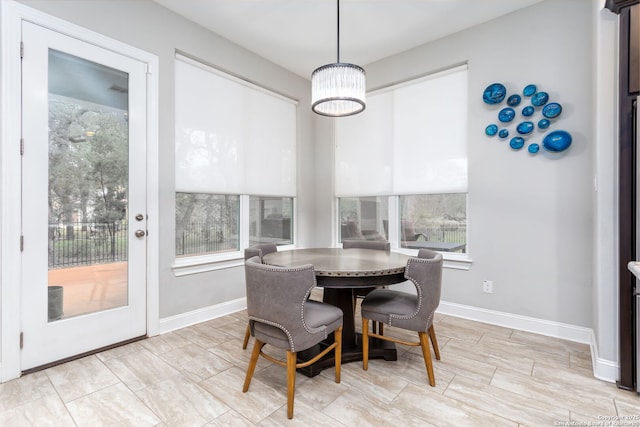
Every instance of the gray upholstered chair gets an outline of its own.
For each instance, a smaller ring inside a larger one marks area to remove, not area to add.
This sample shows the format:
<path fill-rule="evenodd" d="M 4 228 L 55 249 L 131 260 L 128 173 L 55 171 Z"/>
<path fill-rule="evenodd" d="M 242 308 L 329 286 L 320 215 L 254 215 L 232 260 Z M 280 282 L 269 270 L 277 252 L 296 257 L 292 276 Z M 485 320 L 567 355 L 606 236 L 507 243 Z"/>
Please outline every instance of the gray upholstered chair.
<path fill-rule="evenodd" d="M 389 241 L 371 240 L 343 240 L 343 249 L 357 248 L 366 249 L 381 250 L 390 253 L 391 246 Z M 368 288 L 357 288 L 353 290 L 354 300 L 358 298 L 364 298 L 367 294 L 377 288 L 374 287 L 370 287 Z M 379 334 L 383 334 L 383 324 L 378 322 L 377 326 Z M 374 322 L 374 333 L 376 326 Z"/>
<path fill-rule="evenodd" d="M 255 256 L 258 256 L 262 263 L 262 257 L 270 253 L 276 252 L 277 248 L 276 244 L 270 243 L 255 245 L 244 250 L 244 259 L 245 261 Z M 251 335 L 250 330 L 249 323 L 247 325 L 244 338 L 242 348 L 246 350 Z"/>
<path fill-rule="evenodd" d="M 430 384 L 435 387 L 435 381 L 429 345 L 429 337 L 433 346 L 436 359 L 440 361 L 440 355 L 433 323 L 434 313 L 439 304 L 441 291 L 442 263 L 442 254 L 426 249 L 421 249 L 416 258 L 411 258 L 407 263 L 404 277 L 414 284 L 417 291 L 417 295 L 389 289 L 381 289 L 370 292 L 365 298 L 361 305 L 363 336 L 363 369 L 368 370 L 369 337 L 376 338 L 410 346 L 421 346 Z M 419 342 L 412 342 L 368 332 L 368 320 L 385 323 L 390 326 L 418 332 Z"/>
<path fill-rule="evenodd" d="M 287 375 L 287 415 L 290 420 L 293 416 L 293 409 L 296 369 L 311 365 L 333 350 L 335 363 L 335 382 L 340 383 L 341 364 L 343 312 L 333 305 L 307 299 L 316 285 L 315 274 L 312 264 L 289 268 L 261 264 L 260 258 L 256 256 L 245 261 L 247 304 L 251 333 L 255 337 L 255 341 L 242 392 L 247 392 L 259 357 L 262 356 L 274 363 L 286 367 Z M 297 353 L 315 346 L 329 337 L 333 331 L 335 340 L 323 350 L 309 360 L 297 363 Z M 286 362 L 263 352 L 265 344 L 281 349 L 286 350 Z"/>

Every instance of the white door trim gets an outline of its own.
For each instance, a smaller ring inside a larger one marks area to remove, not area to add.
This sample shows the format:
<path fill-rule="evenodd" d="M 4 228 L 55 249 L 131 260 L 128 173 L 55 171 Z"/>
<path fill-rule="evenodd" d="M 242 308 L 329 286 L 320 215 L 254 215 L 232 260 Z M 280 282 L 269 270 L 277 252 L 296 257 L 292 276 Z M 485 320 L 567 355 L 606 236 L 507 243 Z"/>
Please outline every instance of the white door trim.
<path fill-rule="evenodd" d="M 147 242 L 147 333 L 151 336 L 159 333 L 159 232 L 158 217 L 159 213 L 158 182 L 158 78 L 159 63 L 158 57 L 149 53 L 33 9 L 10 0 L 2 0 L 0 4 L 0 20 L 1 24 L 0 45 L 1 63 L 0 74 L 0 235 L 0 316 L 1 321 L 0 352 L 0 383 L 20 376 L 21 290 L 20 220 L 20 173 L 21 101 L 20 85 L 21 81 L 20 50 L 21 22 L 25 20 L 139 60 L 146 63 L 148 71 L 147 88 L 148 115 L 147 120 L 147 211 L 149 218 L 147 224 L 148 233 Z"/>

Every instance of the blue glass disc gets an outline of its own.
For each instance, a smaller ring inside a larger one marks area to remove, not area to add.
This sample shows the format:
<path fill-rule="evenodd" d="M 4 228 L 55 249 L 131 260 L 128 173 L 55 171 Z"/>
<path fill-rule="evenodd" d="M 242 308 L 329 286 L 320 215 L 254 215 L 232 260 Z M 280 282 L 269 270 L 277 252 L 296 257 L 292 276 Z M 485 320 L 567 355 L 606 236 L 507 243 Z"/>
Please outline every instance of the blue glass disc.
<path fill-rule="evenodd" d="M 509 131 L 506 129 L 501 129 L 498 134 L 499 137 L 503 139 L 507 138 L 509 135 Z"/>
<path fill-rule="evenodd" d="M 547 129 L 550 125 L 550 121 L 547 119 L 542 119 L 538 121 L 538 128 L 541 129 Z"/>
<path fill-rule="evenodd" d="M 535 92 L 536 94 L 537 89 L 536 85 L 532 84 L 529 84 L 524 88 L 523 93 L 524 96 L 532 96 Z"/>
<path fill-rule="evenodd" d="M 520 95 L 516 94 L 512 94 L 514 95 L 509 96 L 507 100 L 507 104 L 510 106 L 517 106 L 521 103 L 521 99 Z"/>
<path fill-rule="evenodd" d="M 505 86 L 499 83 L 493 83 L 486 88 L 483 93 L 483 101 L 488 104 L 497 104 L 503 101 L 506 95 L 506 90 Z"/>
<path fill-rule="evenodd" d="M 565 150 L 570 146 L 572 142 L 572 138 L 570 134 L 563 130 L 557 130 L 552 132 L 545 136 L 543 140 L 543 147 L 547 150 L 553 152 L 561 152 Z"/>
<path fill-rule="evenodd" d="M 545 106 L 542 111 L 543 116 L 547 118 L 555 118 L 561 114 L 562 110 L 562 106 L 560 104 L 553 102 L 555 103 L 550 103 L 546 105 Z"/>
<path fill-rule="evenodd" d="M 548 93 L 544 92 L 537 92 L 532 96 L 531 101 L 532 105 L 533 105 L 537 107 L 541 106 L 547 103 L 549 99 L 549 97 Z"/>
<path fill-rule="evenodd" d="M 489 124 L 485 129 L 485 131 L 486 135 L 491 136 L 493 136 L 497 134 L 498 130 L 498 126 L 495 124 Z"/>
<path fill-rule="evenodd" d="M 519 134 L 524 135 L 531 133 L 534 129 L 534 125 L 533 123 L 529 121 L 524 121 L 526 122 L 521 122 L 517 127 L 516 129 Z"/>
<path fill-rule="evenodd" d="M 509 144 L 512 149 L 517 150 L 521 149 L 524 145 L 524 139 L 521 137 L 515 137 L 511 139 Z"/>
<path fill-rule="evenodd" d="M 534 107 L 530 106 L 525 106 L 522 111 L 522 115 L 527 117 L 533 115 L 535 111 Z"/>
<path fill-rule="evenodd" d="M 508 107 L 501 110 L 498 115 L 498 119 L 502 122 L 504 123 L 509 122 L 513 120 L 516 114 L 514 109 L 512 108 Z"/>
<path fill-rule="evenodd" d="M 538 143 L 533 143 L 528 146 L 528 152 L 532 154 L 534 154 L 538 153 L 540 148 Z"/>

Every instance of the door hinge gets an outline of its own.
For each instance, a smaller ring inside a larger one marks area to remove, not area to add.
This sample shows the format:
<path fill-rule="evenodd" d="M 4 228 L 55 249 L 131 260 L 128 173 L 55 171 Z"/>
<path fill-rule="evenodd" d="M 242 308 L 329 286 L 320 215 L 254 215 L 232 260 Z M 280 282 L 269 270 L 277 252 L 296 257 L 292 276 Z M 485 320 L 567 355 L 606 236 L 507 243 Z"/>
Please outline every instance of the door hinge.
<path fill-rule="evenodd" d="M 24 333 L 22 332 L 20 332 L 20 349 L 23 349 L 24 343 Z"/>
<path fill-rule="evenodd" d="M 22 40 L 20 43 L 20 58 L 23 59 L 24 57 L 24 44 Z"/>
<path fill-rule="evenodd" d="M 22 252 L 24 249 L 24 237 L 22 234 L 20 237 L 20 251 Z"/>
<path fill-rule="evenodd" d="M 20 155 L 23 155 L 24 153 L 24 138 L 21 138 L 20 141 Z"/>

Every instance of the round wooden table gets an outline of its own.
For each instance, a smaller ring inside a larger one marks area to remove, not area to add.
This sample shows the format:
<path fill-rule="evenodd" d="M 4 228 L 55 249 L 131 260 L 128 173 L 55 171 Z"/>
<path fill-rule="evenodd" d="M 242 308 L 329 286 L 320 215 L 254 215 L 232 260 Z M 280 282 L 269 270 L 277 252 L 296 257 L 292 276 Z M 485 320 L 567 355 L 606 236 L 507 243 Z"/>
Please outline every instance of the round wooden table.
<path fill-rule="evenodd" d="M 273 252 L 263 257 L 263 263 L 285 267 L 293 267 L 312 263 L 315 272 L 317 285 L 324 288 L 323 301 L 341 308 L 343 312 L 343 339 L 342 362 L 362 361 L 361 334 L 355 332 L 355 290 L 393 284 L 405 281 L 404 272 L 409 256 L 402 254 L 368 249 L 312 248 Z M 369 358 L 383 358 L 387 360 L 397 360 L 395 345 L 389 342 L 371 339 Z M 317 375 L 324 368 L 333 366 L 333 359 L 329 356 L 326 361 L 321 361 L 300 371 L 309 376 Z M 305 352 L 318 352 L 317 348 Z M 301 357 L 308 357 L 302 351 Z"/>

